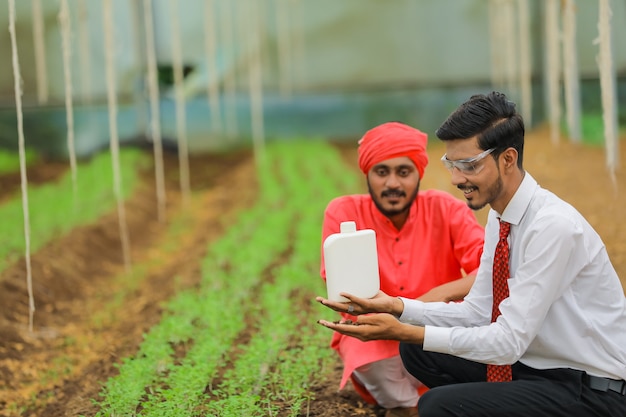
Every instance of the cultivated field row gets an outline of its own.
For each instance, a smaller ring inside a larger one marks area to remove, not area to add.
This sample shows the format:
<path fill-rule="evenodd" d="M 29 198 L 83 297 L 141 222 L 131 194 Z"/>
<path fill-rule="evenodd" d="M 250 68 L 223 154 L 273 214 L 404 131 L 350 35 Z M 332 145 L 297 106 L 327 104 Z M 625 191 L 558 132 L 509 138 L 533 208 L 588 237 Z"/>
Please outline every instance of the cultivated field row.
<path fill-rule="evenodd" d="M 180 292 L 168 304 L 161 322 L 150 330 L 136 355 L 123 360 L 117 376 L 108 380 L 99 399 L 100 416 L 170 416 L 174 415 L 231 416 L 306 415 L 306 408 L 313 399 L 310 387 L 326 374 L 325 369 L 334 359 L 328 345 L 329 333 L 315 325 L 315 321 L 322 312 L 313 301 L 314 296 L 326 292 L 318 274 L 322 215 L 326 203 L 333 197 L 351 187 L 356 179 L 345 173 L 338 153 L 325 142 L 288 142 L 269 145 L 258 171 L 261 191 L 256 206 L 242 214 L 221 239 L 210 246 L 202 265 L 202 282 L 199 288 Z"/>

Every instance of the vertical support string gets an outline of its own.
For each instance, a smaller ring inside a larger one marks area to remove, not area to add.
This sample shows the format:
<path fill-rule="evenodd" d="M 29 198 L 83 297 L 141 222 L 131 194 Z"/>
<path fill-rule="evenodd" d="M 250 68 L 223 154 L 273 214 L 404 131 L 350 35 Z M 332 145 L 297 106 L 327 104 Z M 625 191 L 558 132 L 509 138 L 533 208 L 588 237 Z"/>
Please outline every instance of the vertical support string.
<path fill-rule="evenodd" d="M 18 132 L 20 169 L 22 200 L 24 224 L 25 250 L 25 255 L 27 288 L 29 301 L 29 331 L 33 332 L 33 326 L 35 307 L 32 282 L 32 273 L 30 251 L 30 227 L 29 212 L 28 189 L 25 149 L 25 143 L 23 127 L 21 76 L 17 47 L 15 25 L 15 0 L 8 0 L 9 16 L 9 29 L 11 41 L 12 55 L 12 64 L 13 70 Z"/>
<path fill-rule="evenodd" d="M 295 23 L 291 26 L 295 28 L 294 39 L 294 53 L 297 71 L 297 78 L 301 86 L 306 85 L 307 81 L 306 49 L 305 37 L 304 32 L 305 27 L 304 10 L 303 12 L 304 2 L 301 0 L 290 0 L 292 3 L 292 10 L 291 17 L 292 15 Z"/>
<path fill-rule="evenodd" d="M 110 148 L 112 159 L 114 190 L 117 202 L 119 227 L 125 268 L 127 273 L 131 273 L 130 245 L 127 225 L 125 207 L 121 187 L 121 177 L 119 159 L 119 142 L 117 124 L 117 108 L 114 43 L 113 36 L 114 33 L 113 28 L 112 7 L 111 0 L 103 0 L 103 16 L 104 26 L 106 73 L 107 94 L 109 111 Z"/>
<path fill-rule="evenodd" d="M 176 122 L 178 141 L 178 149 L 180 176 L 180 185 L 184 204 L 189 204 L 190 194 L 189 164 L 188 159 L 188 146 L 187 142 L 185 102 L 183 80 L 184 79 L 182 57 L 182 45 L 180 39 L 180 29 L 178 8 L 178 4 L 177 0 L 170 0 L 170 6 L 172 25 L 172 47 L 173 69 L 176 107 Z"/>
<path fill-rule="evenodd" d="M 71 63 L 71 23 L 69 9 L 67 0 L 61 0 L 60 11 L 58 17 L 61 28 L 65 89 L 66 125 L 67 123 L 67 144 L 69 155 L 73 188 L 73 193 L 75 204 L 77 200 L 77 167 L 74 136 L 73 97 Z"/>
<path fill-rule="evenodd" d="M 594 41 L 594 44 L 599 44 L 599 53 L 597 59 L 600 75 L 605 141 L 606 161 L 616 191 L 616 182 L 615 171 L 618 167 L 619 163 L 619 149 L 617 139 L 617 108 L 615 98 L 615 72 L 613 67 L 612 46 L 611 31 L 612 33 L 611 20 L 612 13 L 609 0 L 599 0 L 598 39 Z"/>
<path fill-rule="evenodd" d="M 144 24 L 146 32 L 146 44 L 147 76 L 150 105 L 150 122 L 155 168 L 155 175 L 158 216 L 159 221 L 164 221 L 166 213 L 166 196 L 164 174 L 163 151 L 162 139 L 160 125 L 159 90 L 157 72 L 156 54 L 154 36 L 152 0 L 143 0 L 144 16 Z"/>
<path fill-rule="evenodd" d="M 79 56 L 81 72 L 80 73 L 81 95 L 83 101 L 91 105 L 93 99 L 91 73 L 89 46 L 88 16 L 86 2 L 88 0 L 79 0 L 78 5 L 78 28 Z"/>
<path fill-rule="evenodd" d="M 262 36 L 260 26 L 260 7 L 256 0 L 251 0 L 249 5 L 248 12 L 249 41 L 248 45 L 249 49 L 249 88 L 251 111 L 252 138 L 256 162 L 259 169 L 263 165 L 264 153 L 265 144 L 263 99 L 261 51 L 261 40 Z"/>
<path fill-rule="evenodd" d="M 32 0 L 33 32 L 34 41 L 35 59 L 37 90 L 38 104 L 46 104 L 48 101 L 48 90 L 47 67 L 45 43 L 45 38 L 44 34 L 45 30 L 45 26 L 41 4 L 41 0 Z"/>
<path fill-rule="evenodd" d="M 550 131 L 550 136 L 553 144 L 558 144 L 560 137 L 560 121 L 561 115 L 560 92 L 560 56 L 559 47 L 560 43 L 559 24 L 559 14 L 560 0 L 546 0 L 544 4 L 545 10 L 545 20 L 544 25 L 546 32 L 546 40 L 545 55 L 546 59 L 547 97 Z"/>
<path fill-rule="evenodd" d="M 575 0 L 563 0 L 563 66 L 565 102 L 566 104 L 566 116 L 569 138 L 574 142 L 580 142 L 582 138 L 581 127 L 581 110 L 578 62 L 576 46 L 576 7 Z"/>
<path fill-rule="evenodd" d="M 280 72 L 279 81 L 279 88 L 281 95 L 285 98 L 290 98 L 292 91 L 292 81 L 293 75 L 292 62 L 293 60 L 291 36 L 290 32 L 291 28 L 289 22 L 289 12 L 290 10 L 288 0 L 276 0 L 275 7 L 277 34 L 278 60 L 278 67 Z"/>
<path fill-rule="evenodd" d="M 520 59 L 519 66 L 520 93 L 521 99 L 521 112 L 528 127 L 532 126 L 532 59 L 530 43 L 531 38 L 530 31 L 529 7 L 528 0 L 518 0 L 518 14 L 519 46 L 519 55 Z"/>
<path fill-rule="evenodd" d="M 504 45 L 505 63 L 504 67 L 505 75 L 505 84 L 510 95 L 517 95 L 517 86 L 516 79 L 519 66 L 518 62 L 518 49 L 516 39 L 519 32 L 515 30 L 516 21 L 514 17 L 515 13 L 513 0 L 505 0 L 502 6 L 502 10 L 503 24 L 510 30 L 504 30 L 499 34 L 504 37 Z"/>
<path fill-rule="evenodd" d="M 212 126 L 216 131 L 221 132 L 223 128 L 222 127 L 219 91 L 219 84 L 220 84 L 216 62 L 217 60 L 217 40 L 216 42 L 217 32 L 215 26 L 215 20 L 214 15 L 215 13 L 213 0 L 206 0 L 204 10 L 205 46 L 205 50 L 207 62 L 207 68 L 209 75 L 208 80 L 207 93 L 211 114 L 211 122 Z"/>
<path fill-rule="evenodd" d="M 235 75 L 236 67 L 235 41 L 234 28 L 234 21 L 232 9 L 236 4 L 236 2 L 220 2 L 221 11 L 222 45 L 222 50 L 226 51 L 224 61 L 226 70 L 224 74 L 225 117 L 226 125 L 226 129 L 229 135 L 234 137 L 238 134 L 236 99 L 236 79 Z"/>
<path fill-rule="evenodd" d="M 503 62 L 504 60 L 503 54 L 504 48 L 501 38 L 501 33 L 503 32 L 502 5 L 502 0 L 490 0 L 488 4 L 490 41 L 491 69 L 491 81 L 493 88 L 500 89 L 505 85 L 504 66 Z"/>

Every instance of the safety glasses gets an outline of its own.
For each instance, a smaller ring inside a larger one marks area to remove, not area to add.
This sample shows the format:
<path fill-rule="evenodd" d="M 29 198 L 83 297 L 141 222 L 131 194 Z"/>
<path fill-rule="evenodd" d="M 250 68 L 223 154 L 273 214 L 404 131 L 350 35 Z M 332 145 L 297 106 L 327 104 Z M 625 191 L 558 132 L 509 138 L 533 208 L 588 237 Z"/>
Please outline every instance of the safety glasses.
<path fill-rule="evenodd" d="M 479 164 L 480 161 L 495 150 L 495 148 L 491 148 L 481 153 L 476 156 L 471 158 L 452 161 L 447 159 L 447 155 L 445 153 L 442 157 L 441 160 L 444 165 L 448 170 L 452 172 L 454 168 L 457 168 L 462 174 L 467 175 L 475 175 L 479 173 L 485 165 L 483 164 Z"/>

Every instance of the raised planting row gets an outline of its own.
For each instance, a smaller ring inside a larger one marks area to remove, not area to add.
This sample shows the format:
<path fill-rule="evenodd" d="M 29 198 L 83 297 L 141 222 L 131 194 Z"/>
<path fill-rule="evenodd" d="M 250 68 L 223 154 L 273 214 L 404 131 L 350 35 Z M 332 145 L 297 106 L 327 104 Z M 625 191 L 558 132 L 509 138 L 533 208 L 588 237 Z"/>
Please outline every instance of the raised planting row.
<path fill-rule="evenodd" d="M 99 416 L 237 416 L 300 415 L 313 398 L 310 387 L 330 372 L 327 367 L 334 363 L 334 353 L 328 348 L 329 334 L 314 323 L 322 311 L 313 301 L 315 295 L 326 293 L 319 275 L 321 224 L 324 207 L 331 198 L 357 189 L 357 177 L 346 169 L 336 149 L 323 141 L 294 141 L 269 144 L 257 171 L 261 190 L 255 206 L 239 216 L 221 239 L 210 245 L 202 265 L 202 281 L 198 288 L 178 293 L 168 304 L 161 321 L 148 332 L 137 354 L 122 361 L 118 375 L 107 381 L 99 399 Z"/>
<path fill-rule="evenodd" d="M 116 207 L 116 200 L 114 196 L 112 165 L 110 153 L 106 152 L 98 155 L 87 162 L 77 166 L 75 183 L 69 170 L 58 182 L 28 187 L 28 213 L 30 228 L 30 251 L 34 252 L 53 239 L 60 237 L 75 227 L 90 223 Z M 24 255 L 26 244 L 24 228 L 24 211 L 21 191 L 0 205 L 0 218 L 11 221 L 0 221 L 0 273 L 10 264 Z M 139 172 L 148 166 L 149 160 L 145 154 L 137 149 L 123 148 L 120 153 L 120 165 L 123 170 L 121 176 L 121 185 L 122 197 L 128 197 L 138 184 Z"/>

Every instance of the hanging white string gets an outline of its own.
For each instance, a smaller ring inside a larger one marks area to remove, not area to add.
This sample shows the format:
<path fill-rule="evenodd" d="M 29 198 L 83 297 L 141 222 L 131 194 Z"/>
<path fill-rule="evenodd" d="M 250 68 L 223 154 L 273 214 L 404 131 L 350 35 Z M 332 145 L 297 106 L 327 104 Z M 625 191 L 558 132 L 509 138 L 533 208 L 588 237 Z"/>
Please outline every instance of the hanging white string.
<path fill-rule="evenodd" d="M 546 32 L 546 41 L 545 52 L 546 62 L 547 94 L 549 120 L 551 139 L 554 144 L 558 144 L 560 137 L 560 121 L 561 115 L 560 92 L 560 58 L 559 47 L 560 43 L 559 36 L 559 14 L 560 0 L 546 0 L 544 4 L 545 6 L 545 20 L 544 25 Z"/>
<path fill-rule="evenodd" d="M 26 168 L 25 145 L 23 126 L 21 79 L 21 75 L 17 47 L 15 27 L 15 0 L 9 0 L 8 4 L 9 10 L 9 29 L 11 41 L 12 53 L 12 60 L 17 118 L 21 183 L 23 213 L 24 223 L 25 251 L 25 258 L 27 277 L 27 287 L 29 302 L 29 331 L 33 331 L 33 323 L 35 307 L 32 282 L 32 276 L 30 252 L 30 228 L 29 211 L 27 173 Z"/>
<path fill-rule="evenodd" d="M 224 52 L 225 50 L 224 61 L 226 70 L 224 74 L 225 117 L 227 131 L 232 137 L 236 136 L 238 131 L 237 120 L 236 97 L 236 81 L 235 72 L 237 67 L 236 62 L 237 61 L 235 35 L 233 12 L 231 8 L 235 6 L 235 2 L 220 2 L 221 12 L 221 25 L 222 31 L 221 35 L 222 41 L 221 45 Z"/>
<path fill-rule="evenodd" d="M 205 47 L 205 51 L 207 63 L 208 79 L 207 93 L 211 116 L 211 124 L 213 129 L 218 132 L 222 132 L 222 127 L 219 91 L 219 82 L 218 71 L 216 63 L 217 59 L 217 32 L 215 28 L 214 9 L 214 5 L 213 0 L 206 0 L 204 10 Z"/>
<path fill-rule="evenodd" d="M 259 5 L 255 0 L 251 0 L 248 9 L 248 25 L 249 69 L 249 91 L 250 97 L 252 137 L 255 156 L 257 167 L 261 168 L 264 157 L 265 137 L 264 131 L 263 106 L 262 70 L 261 55 L 261 41 L 260 14 Z"/>
<path fill-rule="evenodd" d="M 530 25 L 528 0 L 518 0 L 518 14 L 519 46 L 519 72 L 521 104 L 521 111 L 526 125 L 532 127 L 532 60 L 530 43 Z"/>
<path fill-rule="evenodd" d="M 502 0 L 490 0 L 488 4 L 489 27 L 490 39 L 491 73 L 491 83 L 494 88 L 499 89 L 503 88 L 505 83 L 504 58 L 504 47 L 501 34 L 503 31 L 502 4 Z"/>
<path fill-rule="evenodd" d="M 93 99 L 92 95 L 91 80 L 91 65 L 89 45 L 88 16 L 86 4 L 86 0 L 79 0 L 78 5 L 78 30 L 79 34 L 78 38 L 79 46 L 80 73 L 81 95 L 84 102 L 91 104 Z"/>
<path fill-rule="evenodd" d="M 300 86 L 305 86 L 307 82 L 306 48 L 305 37 L 305 23 L 303 7 L 305 3 L 301 0 L 291 0 L 292 4 L 292 11 L 291 16 L 293 16 L 294 23 L 291 27 L 295 28 L 294 39 L 294 53 L 297 71 L 297 78 Z"/>
<path fill-rule="evenodd" d="M 117 123 L 117 107 L 115 65 L 115 52 L 113 36 L 114 33 L 113 28 L 112 7 L 111 0 L 103 0 L 103 7 L 104 36 L 105 44 L 106 78 L 109 115 L 110 143 L 110 148 L 112 159 L 114 190 L 117 202 L 119 227 L 125 268 L 127 273 L 131 273 L 130 245 L 126 219 L 125 209 L 121 187 L 121 178 L 119 158 L 119 143 Z"/>
<path fill-rule="evenodd" d="M 72 179 L 74 201 L 76 204 L 77 198 L 77 168 L 75 147 L 74 140 L 73 94 L 72 90 L 71 55 L 71 22 L 67 0 L 61 0 L 60 11 L 58 16 L 61 28 L 63 59 L 64 70 L 65 90 L 66 123 L 67 125 L 67 144 L 69 155 Z"/>
<path fill-rule="evenodd" d="M 182 46 L 180 38 L 180 28 L 177 4 L 177 0 L 170 0 L 170 6 L 172 25 L 172 49 L 173 67 L 176 110 L 176 128 L 177 126 L 179 164 L 180 174 L 180 185 L 184 204 L 189 203 L 190 193 L 189 164 L 188 159 L 188 146 L 187 142 L 185 102 L 183 80 Z"/>
<path fill-rule="evenodd" d="M 275 7 L 278 55 L 279 79 L 279 89 L 282 96 L 288 99 L 291 95 L 292 89 L 292 46 L 290 32 L 291 28 L 289 22 L 290 18 L 289 13 L 290 9 L 289 4 L 289 0 L 276 0 Z"/>
<path fill-rule="evenodd" d="M 615 98 L 615 72 L 613 67 L 612 46 L 611 31 L 612 33 L 611 20 L 612 12 L 610 8 L 609 0 L 599 0 L 599 14 L 598 27 L 599 37 L 593 44 L 599 44 L 599 53 L 597 58 L 600 74 L 601 90 L 605 139 L 606 161 L 616 191 L 617 189 L 615 171 L 618 167 L 619 163 L 619 149 L 617 139 L 617 108 Z"/>
<path fill-rule="evenodd" d="M 569 138 L 574 142 L 581 142 L 581 110 L 578 63 L 576 44 L 576 7 L 575 0 L 563 0 L 563 67 L 566 116 Z"/>
<path fill-rule="evenodd" d="M 503 37 L 504 45 L 504 52 L 505 58 L 504 63 L 504 67 L 506 86 L 508 91 L 511 96 L 516 96 L 518 92 L 517 89 L 518 83 L 516 83 L 518 67 L 518 49 L 516 39 L 519 32 L 515 30 L 516 21 L 515 16 L 514 0 L 505 0 L 502 5 L 502 22 L 508 30 L 504 30 L 499 34 Z"/>
<path fill-rule="evenodd" d="M 153 142 L 153 149 L 155 168 L 155 175 L 158 215 L 159 221 L 164 221 L 166 212 L 166 196 L 164 174 L 163 151 L 162 139 L 160 125 L 159 90 L 157 75 L 157 66 L 154 36 L 152 0 L 143 0 L 144 11 L 144 20 L 146 43 L 147 75 L 148 86 L 150 105 L 150 119 L 151 135 Z"/>
<path fill-rule="evenodd" d="M 39 104 L 46 104 L 48 100 L 48 90 L 47 67 L 44 31 L 45 33 L 45 27 L 41 5 L 41 0 L 32 0 L 33 31 L 35 58 L 37 94 Z"/>

